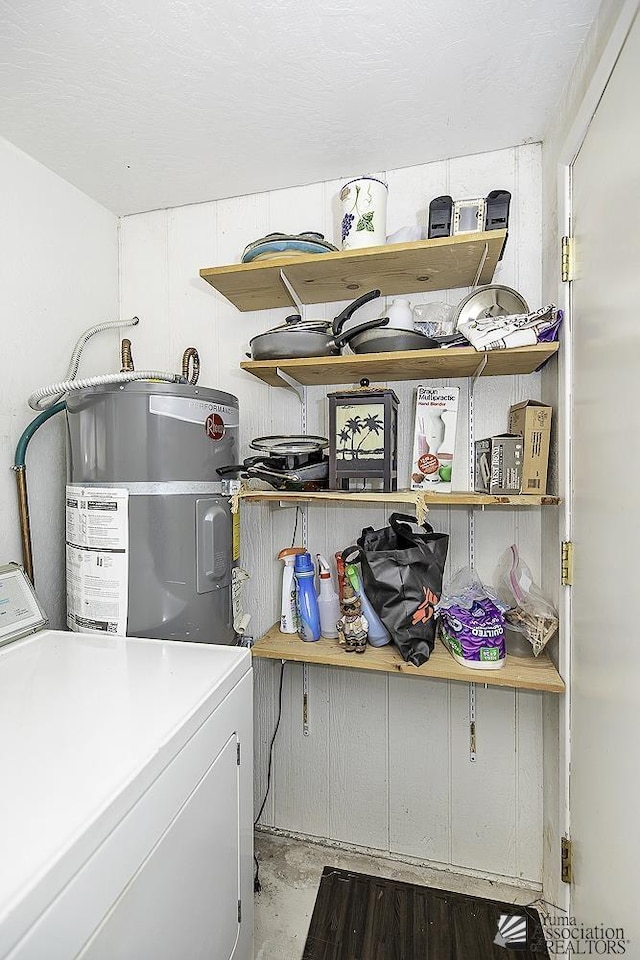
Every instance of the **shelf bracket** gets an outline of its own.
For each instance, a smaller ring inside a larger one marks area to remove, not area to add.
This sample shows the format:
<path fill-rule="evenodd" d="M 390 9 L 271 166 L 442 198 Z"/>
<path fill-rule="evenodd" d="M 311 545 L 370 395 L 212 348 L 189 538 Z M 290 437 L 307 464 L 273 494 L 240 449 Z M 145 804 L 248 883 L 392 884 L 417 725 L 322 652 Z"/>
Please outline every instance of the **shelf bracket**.
<path fill-rule="evenodd" d="M 487 365 L 488 361 L 488 354 L 486 351 L 482 356 L 482 358 L 477 367 L 472 375 L 471 380 L 471 390 L 473 391 L 475 387 L 477 381 L 482 375 Z"/>
<path fill-rule="evenodd" d="M 481 256 L 480 260 L 474 280 L 473 287 L 476 287 L 478 284 L 488 256 L 489 248 L 488 244 L 485 242 L 483 254 Z"/>
<path fill-rule="evenodd" d="M 476 684 L 472 681 L 469 685 L 469 727 L 470 733 L 469 756 L 470 762 L 475 762 L 477 758 L 476 719 Z"/>
<path fill-rule="evenodd" d="M 297 294 L 286 276 L 285 272 L 281 268 L 280 273 L 280 278 L 287 290 L 295 306 L 297 311 L 304 320 L 305 317 L 305 307 L 300 300 Z"/>
<path fill-rule="evenodd" d="M 303 735 L 305 736 L 309 736 L 309 712 L 308 708 L 309 704 L 309 691 L 308 668 L 308 663 L 304 662 L 303 664 L 302 677 L 302 686 L 303 690 L 302 705 Z"/>
<path fill-rule="evenodd" d="M 306 397 L 306 387 L 295 380 L 279 367 L 276 367 L 276 376 L 290 389 L 296 393 L 301 403 L 305 405 Z"/>

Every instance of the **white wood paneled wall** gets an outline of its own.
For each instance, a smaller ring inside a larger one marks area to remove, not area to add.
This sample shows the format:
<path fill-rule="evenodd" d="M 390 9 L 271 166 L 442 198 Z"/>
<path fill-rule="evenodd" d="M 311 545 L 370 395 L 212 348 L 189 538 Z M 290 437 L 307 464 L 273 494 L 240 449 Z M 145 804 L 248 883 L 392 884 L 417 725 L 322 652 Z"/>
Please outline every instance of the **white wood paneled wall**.
<path fill-rule="evenodd" d="M 265 825 L 505 877 L 540 883 L 542 848 L 542 733 L 540 693 L 477 686 L 478 757 L 474 764 L 469 761 L 468 687 L 461 684 L 394 677 L 323 667 L 309 667 L 309 736 L 302 732 L 302 667 L 291 663 L 285 668 L 282 723 L 275 750 L 272 790 L 261 822 Z M 143 322 L 132 336 L 137 366 L 176 367 L 184 347 L 195 343 L 202 358 L 201 383 L 235 393 L 240 399 L 242 457 L 254 435 L 300 431 L 301 413 L 297 397 L 286 390 L 272 389 L 238 369 L 250 337 L 271 327 L 287 310 L 241 314 L 198 277 L 199 267 L 237 261 L 246 242 L 271 231 L 321 230 L 331 239 L 339 235 L 337 195 L 342 180 L 124 218 L 121 227 L 121 307 L 123 315 L 138 314 Z M 513 195 L 508 246 L 494 280 L 520 289 L 533 308 L 541 305 L 540 146 L 532 145 L 386 172 L 389 185 L 388 232 L 417 221 L 426 225 L 430 199 L 443 193 L 458 198 L 486 195 L 493 188 L 507 188 Z M 242 562 L 252 576 L 246 597 L 256 637 L 278 618 L 280 577 L 276 553 L 291 542 L 296 510 L 262 505 L 244 506 L 242 517 Z M 515 541 L 537 577 L 540 569 L 540 512 L 525 510 L 476 511 L 475 555 L 478 572 L 491 583 L 500 554 Z M 386 524 L 390 508 L 316 505 L 307 508 L 309 550 L 330 555 L 354 541 L 364 526 Z M 539 395 L 539 376 L 480 379 L 475 392 L 475 438 L 506 430 L 509 404 Z M 265 790 L 268 747 L 275 721 L 280 664 L 256 662 L 256 806 Z M 465 508 L 437 508 L 430 518 L 436 529 L 451 533 L 448 568 L 452 571 L 468 563 L 468 514 Z M 393 384 L 401 402 L 399 431 L 401 485 L 407 485 L 415 382 Z M 454 488 L 468 487 L 468 381 L 459 381 L 461 400 Z M 312 388 L 308 398 L 308 432 L 327 432 L 326 388 Z M 458 301 L 467 291 L 455 290 L 412 299 Z M 334 316 L 338 304 L 308 308 L 308 315 Z M 380 302 L 362 310 L 362 318 L 378 314 Z"/>
<path fill-rule="evenodd" d="M 0 457 L 4 466 L 0 474 L 0 563 L 22 560 L 14 473 L 9 469 L 20 434 L 36 415 L 29 407 L 26 399 L 36 389 L 64 379 L 73 347 L 84 330 L 95 324 L 118 319 L 118 221 L 114 214 L 4 139 L 0 138 L 0 180 L 4 186 L 0 240 L 0 314 L 2 318 L 2 344 L 0 348 Z M 65 417 L 57 416 L 37 432 L 29 445 L 27 460 L 35 577 L 39 597 L 53 628 L 66 628 L 65 561 Z M 83 353 L 79 376 L 84 377 L 119 369 L 119 332 L 114 329 L 92 339 Z M 33 266 L 38 262 L 37 275 L 34 279 Z"/>

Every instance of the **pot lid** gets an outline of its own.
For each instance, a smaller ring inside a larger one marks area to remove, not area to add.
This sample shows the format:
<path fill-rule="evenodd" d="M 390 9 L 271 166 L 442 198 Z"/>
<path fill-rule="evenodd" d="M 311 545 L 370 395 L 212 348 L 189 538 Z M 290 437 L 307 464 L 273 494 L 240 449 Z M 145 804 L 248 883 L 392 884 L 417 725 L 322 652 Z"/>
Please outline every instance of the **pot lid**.
<path fill-rule="evenodd" d="M 284 323 L 278 325 L 261 334 L 251 339 L 250 343 L 262 336 L 266 336 L 277 333 L 299 333 L 306 332 L 329 333 L 332 326 L 332 321 L 323 318 L 305 319 L 303 320 L 299 314 L 295 314 L 286 318 Z"/>
<path fill-rule="evenodd" d="M 269 452 L 281 456 L 306 454 L 324 449 L 329 445 L 327 437 L 300 435 L 275 435 L 256 438 L 250 442 L 250 447 L 257 450 Z"/>
<path fill-rule="evenodd" d="M 475 289 L 458 304 L 454 318 L 456 330 L 460 324 L 501 316 L 529 313 L 529 308 L 525 299 L 515 290 L 507 286 L 495 284 L 489 284 Z"/>

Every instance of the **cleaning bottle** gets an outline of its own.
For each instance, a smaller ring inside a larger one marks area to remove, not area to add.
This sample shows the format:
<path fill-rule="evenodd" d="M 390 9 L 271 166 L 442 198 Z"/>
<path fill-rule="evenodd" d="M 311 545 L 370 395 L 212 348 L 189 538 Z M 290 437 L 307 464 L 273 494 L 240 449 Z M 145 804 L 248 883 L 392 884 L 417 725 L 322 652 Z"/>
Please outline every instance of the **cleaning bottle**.
<path fill-rule="evenodd" d="M 301 638 L 306 641 L 316 641 L 320 639 L 321 633 L 318 601 L 314 585 L 315 571 L 310 554 L 306 551 L 295 556 L 294 563 L 294 573 L 297 585 L 296 596 L 296 601 L 298 621 L 298 632 Z"/>
<path fill-rule="evenodd" d="M 345 581 L 345 563 L 341 552 L 336 552 L 335 557 L 338 585 L 338 591 L 339 603 L 342 604 Z"/>
<path fill-rule="evenodd" d="M 341 615 L 339 596 L 334 590 L 329 563 L 318 553 L 316 557 L 318 562 L 320 587 L 318 595 L 318 603 L 322 637 L 330 638 L 337 638 L 338 634 L 336 625 Z"/>
<path fill-rule="evenodd" d="M 280 627 L 281 633 L 294 634 L 298 632 L 296 604 L 296 585 L 294 579 L 294 566 L 295 556 L 305 552 L 303 547 L 291 547 L 280 551 L 277 558 L 284 563 L 282 583 L 282 593 Z"/>
<path fill-rule="evenodd" d="M 375 647 L 380 647 L 390 643 L 391 639 L 389 634 L 385 627 L 372 606 L 362 587 L 357 567 L 352 563 L 346 562 L 346 575 L 353 588 L 360 597 L 362 605 L 362 611 L 368 622 L 368 643 Z"/>

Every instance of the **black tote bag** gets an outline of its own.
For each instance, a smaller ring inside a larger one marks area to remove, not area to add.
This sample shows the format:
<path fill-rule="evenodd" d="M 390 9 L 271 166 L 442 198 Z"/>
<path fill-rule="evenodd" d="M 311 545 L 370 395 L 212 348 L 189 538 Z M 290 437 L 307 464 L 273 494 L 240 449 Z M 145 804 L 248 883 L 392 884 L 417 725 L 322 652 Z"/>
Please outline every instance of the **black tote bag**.
<path fill-rule="evenodd" d="M 364 591 L 405 660 L 418 667 L 426 662 L 434 648 L 435 636 L 434 606 L 440 598 L 449 538 L 447 534 L 435 533 L 429 524 L 419 525 L 415 517 L 394 513 L 389 519 L 389 526 L 379 530 L 364 528 L 358 542 Z"/>

